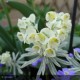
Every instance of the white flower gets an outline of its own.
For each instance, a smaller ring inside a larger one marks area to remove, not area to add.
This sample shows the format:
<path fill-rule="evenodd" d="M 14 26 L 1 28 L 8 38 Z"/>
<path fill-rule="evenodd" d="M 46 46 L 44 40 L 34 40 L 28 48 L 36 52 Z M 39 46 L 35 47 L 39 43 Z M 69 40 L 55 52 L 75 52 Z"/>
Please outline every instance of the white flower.
<path fill-rule="evenodd" d="M 57 37 L 62 41 L 64 41 L 67 37 L 68 35 L 65 29 L 59 29 L 61 30 L 57 30 L 57 34 L 58 32 Z"/>
<path fill-rule="evenodd" d="M 60 12 L 59 14 L 58 12 L 58 18 L 61 19 L 61 18 L 64 14 L 64 12 Z"/>
<path fill-rule="evenodd" d="M 52 21 L 57 18 L 57 13 L 52 11 L 49 11 L 46 15 L 46 21 Z"/>
<path fill-rule="evenodd" d="M 26 30 L 26 33 L 24 34 L 29 35 L 32 33 L 36 33 L 36 28 L 35 30 L 33 26 L 29 26 Z"/>
<path fill-rule="evenodd" d="M 17 24 L 21 32 L 25 33 L 26 31 L 27 24 L 26 23 L 24 20 L 18 19 L 18 24 Z"/>
<path fill-rule="evenodd" d="M 55 30 L 56 26 L 55 27 L 56 20 L 55 20 L 51 22 L 47 22 L 46 25 L 49 29 L 54 30 Z"/>
<path fill-rule="evenodd" d="M 42 33 L 37 33 L 36 37 L 36 41 L 38 41 L 43 44 L 43 42 L 44 44 L 47 39 L 46 35 Z"/>
<path fill-rule="evenodd" d="M 40 47 L 39 45 L 35 45 L 32 47 L 33 51 L 34 51 L 38 53 L 39 53 L 41 48 Z"/>
<path fill-rule="evenodd" d="M 68 34 L 71 30 L 72 25 L 71 20 L 66 20 L 68 21 L 63 21 L 62 26 L 62 28 L 66 30 L 67 33 L 68 31 Z"/>
<path fill-rule="evenodd" d="M 22 42 L 24 41 L 25 37 L 25 35 L 23 33 L 19 32 L 17 34 L 18 39 Z"/>
<path fill-rule="evenodd" d="M 25 40 L 26 43 L 31 44 L 29 43 L 34 43 L 36 40 L 36 34 L 34 33 L 32 33 L 28 35 Z"/>
<path fill-rule="evenodd" d="M 32 14 L 27 18 L 23 17 L 25 18 L 22 18 L 23 22 L 25 22 L 27 26 L 26 27 L 26 31 L 27 32 L 23 33 L 24 37 L 23 35 L 22 37 L 22 33 L 19 37 L 21 40 L 22 41 L 25 43 L 29 44 L 33 43 L 31 44 L 33 45 L 27 48 L 26 49 L 27 53 L 21 55 L 21 57 L 17 60 L 16 61 L 23 59 L 25 57 L 29 57 L 34 56 L 33 59 L 30 60 L 25 62 L 21 67 L 22 68 L 23 68 L 29 65 L 30 64 L 31 64 L 35 61 L 41 58 L 43 58 L 39 69 L 37 75 L 40 75 L 42 73 L 43 76 L 45 71 L 45 67 L 47 64 L 52 75 L 56 75 L 57 70 L 56 69 L 54 65 L 54 64 L 59 67 L 60 67 L 62 66 L 58 63 L 66 64 L 64 65 L 69 65 L 69 62 L 66 61 L 59 58 L 57 57 L 66 57 L 67 54 L 66 53 L 68 52 L 60 48 L 64 47 L 63 46 L 66 38 L 70 31 L 71 25 L 72 27 L 70 17 L 71 16 L 67 13 L 62 13 L 64 12 L 58 13 L 57 13 L 53 11 L 49 11 L 46 15 L 46 19 L 47 23 L 46 24 L 47 28 L 40 29 L 42 30 L 39 33 L 38 29 L 38 25 L 36 22 L 35 24 L 36 18 L 34 14 Z M 23 30 L 24 32 L 24 29 Z"/>
<path fill-rule="evenodd" d="M 27 32 L 29 30 L 26 29 L 36 29 L 34 28 L 38 26 L 35 24 L 36 18 L 37 17 L 33 14 L 31 14 L 28 18 L 24 17 L 21 18 L 23 19 L 18 19 L 18 24 L 17 24 L 21 32 L 23 33 Z M 26 30 L 27 30 L 27 31 L 26 31 Z"/>
<path fill-rule="evenodd" d="M 31 22 L 35 23 L 36 18 L 35 14 L 30 14 L 29 18 Z"/>
<path fill-rule="evenodd" d="M 49 40 L 48 45 L 48 47 L 53 49 L 57 49 L 60 43 L 60 42 L 59 38 L 55 37 L 51 37 Z"/>
<path fill-rule="evenodd" d="M 1 55 L 1 64 L 5 64 L 10 66 L 11 60 L 10 52 L 7 51 Z"/>
<path fill-rule="evenodd" d="M 70 14 L 68 13 L 67 13 L 63 14 L 63 16 L 61 18 L 63 21 L 71 19 L 70 18 Z"/>
<path fill-rule="evenodd" d="M 21 69 L 22 63 L 23 65 L 25 61 L 22 61 L 20 56 L 19 58 L 19 54 L 21 53 L 14 54 L 16 53 L 13 52 L 11 57 L 10 52 L 6 51 L 7 52 L 3 53 L 2 54 L 0 57 L 1 57 L 0 62 L 1 64 L 5 64 L 5 65 L 10 67 L 10 69 L 9 70 L 13 71 L 13 75 L 14 75 L 18 74 L 16 73 L 23 74 L 23 71 Z M 12 70 L 12 69 L 13 69 L 14 70 Z M 17 70 L 17 71 L 16 72 L 16 70 Z"/>
<path fill-rule="evenodd" d="M 44 28 L 39 32 L 42 33 L 49 38 L 50 38 L 50 37 L 55 35 L 53 31 L 50 29 L 48 28 Z"/>
<path fill-rule="evenodd" d="M 43 55 L 44 53 L 44 56 L 49 57 L 56 57 L 56 55 L 55 50 L 51 49 L 52 48 L 48 48 L 44 51 Z"/>
<path fill-rule="evenodd" d="M 28 54 L 25 54 L 28 55 L 29 54 L 30 55 L 32 56 L 32 55 L 36 55 L 36 54 L 40 56 L 40 55 L 42 55 L 43 52 L 41 52 L 41 46 L 40 45 L 34 45 L 33 47 L 30 48 L 26 48 L 25 50 L 28 51 Z M 23 55 L 24 55 L 24 54 Z M 24 57 L 25 57 L 25 56 Z"/>

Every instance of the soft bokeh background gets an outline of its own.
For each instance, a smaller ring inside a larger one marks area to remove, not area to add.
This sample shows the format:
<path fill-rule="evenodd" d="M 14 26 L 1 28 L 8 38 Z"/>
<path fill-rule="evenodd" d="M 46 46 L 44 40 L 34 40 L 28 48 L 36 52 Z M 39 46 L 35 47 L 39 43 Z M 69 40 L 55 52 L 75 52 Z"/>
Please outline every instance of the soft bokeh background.
<path fill-rule="evenodd" d="M 56 10 L 56 11 L 61 12 L 59 11 L 68 12 L 72 15 L 73 4 L 74 0 L 34 0 L 34 4 L 36 5 L 40 5 L 40 7 L 44 5 L 44 1 L 46 4 L 50 4 L 48 5 L 50 6 Z M 23 15 L 19 12 L 18 11 L 13 9 L 10 13 L 11 21 L 14 27 L 17 23 L 18 18 L 21 18 Z M 79 23 L 80 22 L 79 18 L 80 20 L 80 0 L 78 0 L 78 6 L 77 11 L 76 22 Z M 3 22 L 0 22 L 2 25 L 6 26 L 7 24 L 7 22 L 5 18 L 1 21 Z M 26 0 L 14 0 L 25 4 L 26 4 Z"/>

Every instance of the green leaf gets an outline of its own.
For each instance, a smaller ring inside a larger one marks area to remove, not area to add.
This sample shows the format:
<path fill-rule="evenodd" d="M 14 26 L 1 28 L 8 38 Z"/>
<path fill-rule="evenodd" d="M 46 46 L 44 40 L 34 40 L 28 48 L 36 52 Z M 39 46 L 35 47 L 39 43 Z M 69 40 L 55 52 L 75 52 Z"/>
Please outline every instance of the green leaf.
<path fill-rule="evenodd" d="M 25 16 L 28 17 L 31 13 L 35 13 L 33 9 L 32 9 L 28 6 L 24 4 L 18 2 L 12 1 L 8 1 L 7 4 L 14 9 L 18 10 L 20 12 Z"/>
<path fill-rule="evenodd" d="M 34 0 L 27 0 L 28 5 L 31 5 L 32 7 Z"/>
<path fill-rule="evenodd" d="M 50 58 L 50 59 L 54 64 L 55 65 L 59 67 L 61 67 L 61 66 L 54 58 Z"/>
<path fill-rule="evenodd" d="M 39 59 L 41 57 L 37 57 L 28 61 L 24 61 L 26 62 L 20 67 L 23 68 L 31 64 Z"/>
<path fill-rule="evenodd" d="M 75 67 L 80 67 L 79 61 L 78 63 L 74 58 L 67 57 L 67 58 L 71 65 L 73 65 Z"/>
<path fill-rule="evenodd" d="M 41 64 L 37 73 L 37 75 L 41 75 L 41 72 L 43 76 L 45 72 L 45 57 L 42 62 L 41 63 Z"/>
<path fill-rule="evenodd" d="M 63 60 L 61 59 L 56 57 L 55 59 L 58 61 L 56 62 L 58 62 L 65 65 L 70 65 L 70 62 L 66 61 L 67 60 Z"/>
<path fill-rule="evenodd" d="M 75 28 L 75 32 L 74 33 L 79 36 L 80 36 L 80 24 L 76 24 Z"/>
<path fill-rule="evenodd" d="M 3 19 L 5 14 L 4 11 L 0 11 L 0 20 L 2 20 L 2 17 Z"/>
<path fill-rule="evenodd" d="M 15 48 L 14 44 L 11 39 L 9 34 L 0 26 L 0 37 L 3 39 L 10 50 L 14 50 Z"/>
<path fill-rule="evenodd" d="M 51 62 L 49 62 L 48 65 L 48 67 L 52 75 L 56 75 L 57 71 L 53 63 Z"/>

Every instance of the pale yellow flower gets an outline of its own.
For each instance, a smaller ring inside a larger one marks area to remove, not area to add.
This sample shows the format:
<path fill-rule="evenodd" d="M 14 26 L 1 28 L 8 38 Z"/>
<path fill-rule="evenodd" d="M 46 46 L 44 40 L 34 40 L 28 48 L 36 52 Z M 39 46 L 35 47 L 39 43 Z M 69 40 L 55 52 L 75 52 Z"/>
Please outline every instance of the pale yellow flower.
<path fill-rule="evenodd" d="M 10 52 L 7 51 L 1 55 L 1 63 L 3 64 L 10 65 L 11 61 L 11 59 Z"/>
<path fill-rule="evenodd" d="M 36 19 L 36 18 L 35 14 L 30 14 L 29 19 L 31 22 L 35 23 Z"/>
<path fill-rule="evenodd" d="M 60 43 L 60 42 L 59 38 L 55 37 L 52 37 L 49 39 L 48 46 L 49 47 L 53 49 L 57 49 Z"/>
<path fill-rule="evenodd" d="M 57 18 L 57 13 L 52 11 L 49 11 L 46 15 L 46 21 L 52 21 Z"/>
<path fill-rule="evenodd" d="M 37 33 L 36 37 L 36 41 L 40 41 L 38 42 L 43 43 L 46 41 L 47 37 L 46 38 L 45 34 L 41 33 Z"/>
<path fill-rule="evenodd" d="M 25 35 L 23 33 L 19 32 L 17 34 L 18 39 L 22 42 L 24 41 L 25 37 Z"/>
<path fill-rule="evenodd" d="M 40 52 L 40 46 L 39 45 L 35 45 L 32 47 L 33 51 L 34 51 L 38 53 Z"/>
<path fill-rule="evenodd" d="M 48 37 L 49 39 L 50 37 L 55 35 L 53 31 L 51 29 L 47 28 L 44 28 L 39 32 L 42 33 Z"/>
<path fill-rule="evenodd" d="M 65 29 L 59 29 L 61 30 L 57 30 L 57 34 L 58 32 L 57 37 L 62 41 L 63 41 L 67 38 L 68 34 Z"/>
<path fill-rule="evenodd" d="M 36 40 L 36 34 L 35 33 L 31 33 L 31 34 L 27 36 L 25 40 L 27 40 L 25 42 L 29 44 L 32 43 L 34 43 Z"/>
<path fill-rule="evenodd" d="M 65 29 L 65 31 L 69 33 L 71 30 L 72 25 L 71 20 L 66 20 L 68 21 L 63 21 L 62 26 L 63 29 Z"/>
<path fill-rule="evenodd" d="M 56 54 L 54 49 L 48 48 L 44 51 L 43 55 L 44 53 L 44 56 L 49 57 L 56 57 Z"/>
<path fill-rule="evenodd" d="M 63 21 L 71 19 L 70 18 L 70 14 L 69 13 L 65 13 L 61 18 Z"/>

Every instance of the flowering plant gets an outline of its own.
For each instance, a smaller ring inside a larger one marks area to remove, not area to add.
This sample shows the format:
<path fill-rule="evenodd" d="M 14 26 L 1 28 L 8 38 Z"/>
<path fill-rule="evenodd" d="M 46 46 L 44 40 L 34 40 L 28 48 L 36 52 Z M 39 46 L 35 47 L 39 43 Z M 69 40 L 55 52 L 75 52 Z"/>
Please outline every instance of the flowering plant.
<path fill-rule="evenodd" d="M 3 0 L 0 2 L 2 2 L 4 9 L 4 13 L 6 13 L 6 17 L 7 16 L 11 32 L 5 31 L 5 30 L 0 24 L 0 44 L 1 42 L 0 49 L 0 74 L 5 73 L 7 74 L 10 73 L 16 76 L 21 74 L 21 75 L 25 74 L 24 68 L 25 70 L 26 66 L 29 70 L 29 67 L 33 67 L 37 69 L 38 69 L 37 76 L 50 74 L 55 77 L 55 75 L 59 76 L 61 79 L 62 80 L 66 80 L 64 75 L 68 75 L 69 77 L 68 76 L 67 80 L 70 80 L 70 76 L 76 75 L 80 70 L 80 62 L 79 64 L 80 59 L 79 59 L 80 57 L 79 52 L 80 54 L 80 50 L 79 48 L 75 48 L 74 51 L 74 55 L 73 53 L 69 53 L 68 55 L 68 50 L 67 50 L 69 43 L 69 39 L 72 26 L 71 19 L 70 20 L 70 15 L 69 13 L 59 12 L 59 13 L 49 9 L 45 13 L 45 15 L 43 14 L 45 17 L 45 18 L 40 14 L 37 13 L 39 10 L 38 11 L 32 10 L 26 6 L 22 4 L 18 3 L 16 3 L 13 1 L 9 1 L 8 5 L 11 5 L 21 12 L 21 13 L 25 16 L 20 19 L 18 19 L 17 28 L 18 29 L 15 33 L 14 30 L 14 29 L 11 24 L 7 9 L 5 4 Z M 26 8 L 31 10 L 31 12 L 27 13 L 28 15 L 26 16 L 26 13 L 18 7 L 18 8 L 12 4 L 22 5 L 26 10 Z M 78 45 L 79 41 L 77 43 L 73 44 L 73 47 L 75 47 Z M 27 71 L 29 78 L 30 78 L 29 72 L 30 74 L 32 73 Z M 40 79 L 41 80 L 41 78 L 38 78 L 38 80 Z M 75 40 L 74 38 L 74 42 L 76 42 Z"/>
<path fill-rule="evenodd" d="M 69 62 L 62 59 L 59 57 L 66 57 L 67 53 L 67 51 L 63 49 L 62 48 L 67 41 L 66 40 L 68 36 L 69 32 L 70 34 L 71 24 L 70 15 L 67 13 L 62 13 L 64 12 L 58 13 L 52 11 L 48 11 L 50 12 L 46 13 L 46 22 L 47 20 L 46 24 L 47 28 L 44 28 L 39 31 L 38 28 L 38 23 L 36 23 L 36 16 L 33 14 L 31 14 L 28 18 L 24 17 L 23 18 L 18 20 L 18 25 L 20 32 L 17 33 L 17 35 L 20 41 L 30 45 L 31 44 L 33 45 L 25 49 L 25 50 L 29 52 L 21 55 L 21 59 L 25 57 L 34 56 L 35 56 L 35 58 L 25 62 L 21 67 L 22 68 L 26 67 L 27 65 L 31 64 L 37 60 L 41 58 L 42 58 L 41 64 L 39 69 L 37 75 L 40 75 L 42 72 L 43 76 L 45 71 L 46 65 L 48 66 L 50 71 L 52 75 L 56 75 L 57 70 L 56 69 L 54 65 L 54 64 L 59 67 L 61 67 L 60 63 L 67 65 L 71 65 L 70 64 Z"/>

